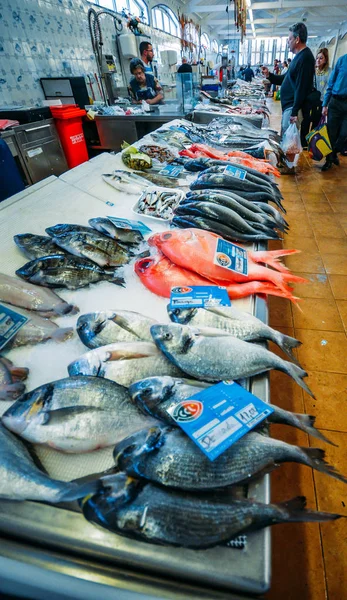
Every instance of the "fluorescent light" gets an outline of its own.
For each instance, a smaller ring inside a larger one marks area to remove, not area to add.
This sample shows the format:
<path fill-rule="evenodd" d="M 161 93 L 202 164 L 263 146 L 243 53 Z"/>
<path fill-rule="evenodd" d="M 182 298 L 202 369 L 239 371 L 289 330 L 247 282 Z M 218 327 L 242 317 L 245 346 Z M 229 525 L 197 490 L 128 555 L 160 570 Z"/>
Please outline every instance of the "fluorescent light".
<path fill-rule="evenodd" d="M 251 8 L 251 0 L 246 0 L 246 4 L 247 8 Z"/>
<path fill-rule="evenodd" d="M 319 36 L 315 35 L 312 35 L 310 36 L 307 37 L 311 39 L 313 38 L 317 38 Z"/>
<path fill-rule="evenodd" d="M 248 9 L 248 11 L 251 24 L 253 21 L 253 12 L 251 8 Z"/>

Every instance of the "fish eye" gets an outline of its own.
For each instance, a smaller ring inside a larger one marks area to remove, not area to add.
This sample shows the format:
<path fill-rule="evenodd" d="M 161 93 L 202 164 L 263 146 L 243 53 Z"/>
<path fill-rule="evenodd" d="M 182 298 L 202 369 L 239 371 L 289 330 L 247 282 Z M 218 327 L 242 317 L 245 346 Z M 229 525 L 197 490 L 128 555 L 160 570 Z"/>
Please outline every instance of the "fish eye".
<path fill-rule="evenodd" d="M 180 309 L 177 308 L 173 310 L 173 314 L 177 316 L 181 315 L 180 314 Z"/>
<path fill-rule="evenodd" d="M 131 455 L 137 448 L 136 444 L 132 444 L 128 446 L 122 451 L 119 456 L 121 456 L 126 457 Z"/>
<path fill-rule="evenodd" d="M 172 236 L 172 234 L 171 233 L 167 233 L 163 235 L 163 239 L 166 240 L 171 238 Z"/>
<path fill-rule="evenodd" d="M 153 260 L 151 259 L 146 259 L 142 261 L 141 261 L 139 265 L 139 268 L 141 272 L 143 272 L 147 269 L 153 264 Z"/>
<path fill-rule="evenodd" d="M 169 341 L 170 340 L 171 340 L 173 336 L 172 335 L 170 332 L 168 332 L 164 334 L 164 339 Z"/>

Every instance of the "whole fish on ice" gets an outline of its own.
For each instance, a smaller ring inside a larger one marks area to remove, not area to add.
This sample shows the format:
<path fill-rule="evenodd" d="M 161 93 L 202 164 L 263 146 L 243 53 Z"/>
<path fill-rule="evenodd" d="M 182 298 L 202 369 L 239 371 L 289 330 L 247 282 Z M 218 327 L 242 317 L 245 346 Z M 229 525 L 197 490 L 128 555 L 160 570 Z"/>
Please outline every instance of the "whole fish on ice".
<path fill-rule="evenodd" d="M 136 312 L 119 310 L 121 311 L 103 311 L 81 315 L 78 320 L 76 326 L 77 332 L 82 342 L 89 348 L 93 349 L 102 346 L 118 342 L 143 341 L 152 341 L 150 330 L 151 325 L 156 324 L 155 320 Z"/>

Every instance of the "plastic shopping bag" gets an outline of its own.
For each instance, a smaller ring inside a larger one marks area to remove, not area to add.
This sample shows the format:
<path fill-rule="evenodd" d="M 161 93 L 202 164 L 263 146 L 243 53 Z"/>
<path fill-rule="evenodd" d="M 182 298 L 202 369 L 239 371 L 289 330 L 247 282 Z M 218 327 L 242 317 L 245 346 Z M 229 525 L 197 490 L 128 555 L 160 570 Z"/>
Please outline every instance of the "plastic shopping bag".
<path fill-rule="evenodd" d="M 329 137 L 327 128 L 326 117 L 323 115 L 317 127 L 309 132 L 309 133 L 306 137 L 308 144 L 308 151 L 311 158 L 316 161 L 320 161 L 326 156 L 332 152 L 332 149 Z"/>
<path fill-rule="evenodd" d="M 300 138 L 300 133 L 295 123 L 291 123 L 285 132 L 283 136 L 281 147 L 286 157 L 288 167 L 292 167 L 296 165 L 298 161 L 300 153 L 302 152 L 302 148 Z"/>

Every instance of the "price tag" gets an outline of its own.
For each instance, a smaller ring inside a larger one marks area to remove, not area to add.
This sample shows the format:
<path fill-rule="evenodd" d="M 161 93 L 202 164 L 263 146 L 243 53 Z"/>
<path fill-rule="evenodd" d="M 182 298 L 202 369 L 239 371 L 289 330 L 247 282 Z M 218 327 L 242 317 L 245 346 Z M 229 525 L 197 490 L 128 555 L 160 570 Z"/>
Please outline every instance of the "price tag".
<path fill-rule="evenodd" d="M 5 347 L 10 340 L 18 333 L 19 329 L 29 321 L 29 319 L 23 315 L 1 304 L 0 305 L 0 350 Z"/>
<path fill-rule="evenodd" d="M 176 307 L 185 308 L 198 308 L 220 306 L 230 306 L 231 304 L 226 288 L 218 286 L 181 286 L 172 288 L 171 290 L 169 307 L 172 309 Z"/>
<path fill-rule="evenodd" d="M 245 179 L 247 175 L 247 171 L 244 170 L 232 165 L 227 165 L 225 168 L 224 172 L 227 174 L 231 175 L 233 177 L 238 179 L 243 180 Z"/>
<path fill-rule="evenodd" d="M 180 165 L 172 165 L 168 164 L 168 165 L 164 167 L 160 172 L 159 170 L 159 174 L 171 178 L 178 178 L 184 168 L 184 166 Z"/>
<path fill-rule="evenodd" d="M 106 217 L 117 227 L 125 229 L 139 230 L 144 236 L 152 231 L 149 227 L 140 221 L 131 220 L 110 216 Z"/>
<path fill-rule="evenodd" d="M 239 439 L 247 433 L 272 413 L 273 409 L 264 402 L 234 382 L 230 381 L 219 383 L 203 390 L 190 398 L 170 406 L 167 411 L 170 415 L 182 429 L 194 442 L 207 457 L 212 461 L 220 455 Z"/>
<path fill-rule="evenodd" d="M 238 246 L 219 237 L 217 240 L 213 263 L 224 268 L 241 274 L 247 276 L 248 272 L 248 262 L 247 251 L 239 246 Z"/>

